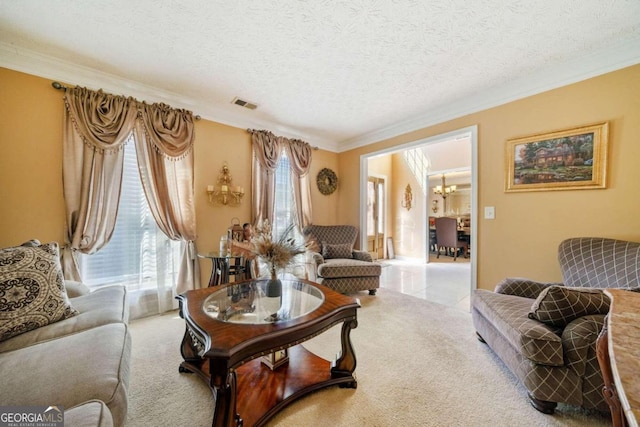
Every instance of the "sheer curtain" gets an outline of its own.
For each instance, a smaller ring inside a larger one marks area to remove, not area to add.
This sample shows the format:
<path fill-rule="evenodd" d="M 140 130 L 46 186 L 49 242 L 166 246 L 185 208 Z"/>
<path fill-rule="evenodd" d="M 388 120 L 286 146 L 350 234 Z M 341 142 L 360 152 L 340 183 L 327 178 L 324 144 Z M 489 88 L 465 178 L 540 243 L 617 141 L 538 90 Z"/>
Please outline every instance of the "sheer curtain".
<path fill-rule="evenodd" d="M 199 275 L 195 243 L 195 214 L 193 180 L 193 118 L 190 112 L 171 108 L 162 104 L 147 105 L 136 100 L 75 87 L 66 90 L 64 99 L 66 104 L 63 149 L 63 179 L 67 221 L 67 236 L 62 258 L 66 279 L 81 280 L 75 253 L 93 254 L 109 242 L 115 225 L 121 186 L 124 142 L 133 132 L 142 182 L 148 202 L 158 226 L 170 239 L 184 241 L 184 248 L 177 292 L 196 288 Z M 159 299 L 159 312 L 173 307 L 172 296 L 163 291 Z"/>

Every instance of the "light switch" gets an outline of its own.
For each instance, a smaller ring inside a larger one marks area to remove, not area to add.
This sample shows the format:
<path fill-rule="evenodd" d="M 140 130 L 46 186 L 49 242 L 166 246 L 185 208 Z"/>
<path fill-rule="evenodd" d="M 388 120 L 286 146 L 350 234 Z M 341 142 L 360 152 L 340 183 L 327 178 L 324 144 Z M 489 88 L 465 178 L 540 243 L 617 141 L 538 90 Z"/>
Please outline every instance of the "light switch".
<path fill-rule="evenodd" d="M 484 208 L 484 218 L 487 219 L 495 219 L 495 207 L 491 206 L 488 206 Z"/>

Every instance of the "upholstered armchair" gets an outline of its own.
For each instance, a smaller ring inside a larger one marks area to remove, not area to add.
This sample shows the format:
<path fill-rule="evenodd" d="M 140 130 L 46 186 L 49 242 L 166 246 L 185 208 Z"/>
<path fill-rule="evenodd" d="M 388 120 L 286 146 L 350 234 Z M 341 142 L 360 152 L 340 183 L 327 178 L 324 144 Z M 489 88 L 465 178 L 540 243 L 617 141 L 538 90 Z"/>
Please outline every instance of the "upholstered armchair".
<path fill-rule="evenodd" d="M 601 288 L 624 288 L 636 291 L 640 285 L 640 243 L 602 238 L 571 238 L 560 243 L 558 251 L 558 258 L 563 277 L 563 283 L 544 283 L 518 278 L 508 278 L 499 283 L 494 292 L 476 289 L 472 302 L 472 317 L 479 339 L 490 347 L 526 388 L 530 402 L 540 412 L 552 414 L 558 402 L 608 412 L 609 408 L 604 399 L 602 389 L 604 384 L 596 353 L 596 340 L 602 329 L 610 301 Z"/>
<path fill-rule="evenodd" d="M 342 293 L 351 293 L 368 289 L 370 295 L 374 295 L 379 287 L 381 270 L 380 264 L 373 262 L 370 253 L 353 249 L 358 235 L 358 230 L 355 226 L 343 225 L 330 226 L 310 225 L 304 228 L 303 233 L 307 246 L 307 273 L 309 280 L 314 281 Z"/>

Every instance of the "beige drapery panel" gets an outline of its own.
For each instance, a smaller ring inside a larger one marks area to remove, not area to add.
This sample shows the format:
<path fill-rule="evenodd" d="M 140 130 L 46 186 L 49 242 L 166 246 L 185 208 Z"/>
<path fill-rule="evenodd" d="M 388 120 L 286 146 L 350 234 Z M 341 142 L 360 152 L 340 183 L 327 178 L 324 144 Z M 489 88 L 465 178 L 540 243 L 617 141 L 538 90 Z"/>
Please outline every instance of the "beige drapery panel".
<path fill-rule="evenodd" d="M 185 241 L 177 292 L 196 288 L 199 278 L 199 271 L 194 240 L 196 235 L 193 178 L 193 118 L 191 112 L 173 109 L 163 104 L 148 105 L 134 100 L 76 87 L 67 89 L 65 96 L 65 120 L 63 148 L 63 173 L 64 193 L 67 217 L 67 241 L 62 255 L 65 278 L 73 280 L 81 280 L 74 251 L 90 254 L 96 252 L 108 242 L 113 233 L 120 194 L 123 159 L 123 143 L 134 132 L 139 167 L 145 193 L 155 219 L 161 229 L 170 239 Z"/>
<path fill-rule="evenodd" d="M 301 140 L 294 139 L 286 141 L 282 141 L 291 165 L 291 183 L 296 207 L 295 216 L 296 225 L 301 234 L 304 227 L 312 223 L 312 209 L 309 179 L 309 173 L 312 157 L 312 151 L 309 144 Z"/>
<path fill-rule="evenodd" d="M 252 136 L 253 157 L 252 164 L 252 213 L 253 223 L 258 224 L 267 219 L 273 225 L 273 218 L 275 194 L 275 173 L 282 151 L 282 147 L 280 142 L 274 134 L 268 131 L 249 130 Z"/>
<path fill-rule="evenodd" d="M 65 104 L 63 136 L 63 191 L 66 209 L 66 244 L 62 251 L 62 266 L 67 279 L 80 281 L 80 276 L 76 258 L 73 251 L 91 254 L 102 248 L 111 238 L 115 224 L 120 194 L 123 163 L 123 145 L 130 134 L 136 119 L 136 112 L 133 99 L 105 94 L 101 91 L 96 92 L 77 87 L 67 89 L 64 99 Z"/>
<path fill-rule="evenodd" d="M 194 130 L 192 113 L 185 110 L 177 110 L 163 104 L 154 104 L 150 105 L 142 103 L 139 107 L 139 119 L 135 128 L 136 150 L 142 184 L 154 218 L 160 229 L 172 240 L 184 241 L 182 258 L 178 278 L 176 292 L 181 293 L 190 289 L 197 289 L 200 275 L 195 242 L 196 236 L 193 153 Z"/>
<path fill-rule="evenodd" d="M 293 171 L 291 181 L 296 207 L 295 217 L 296 225 L 301 233 L 303 226 L 311 224 L 312 220 L 311 200 L 308 174 L 311 162 L 311 148 L 308 143 L 300 140 L 292 140 L 282 137 L 276 137 L 273 133 L 263 130 L 251 130 L 253 151 L 252 177 L 253 219 L 255 224 L 267 219 L 273 224 L 274 220 L 273 216 L 275 195 L 275 173 L 282 151 L 286 150 Z"/>

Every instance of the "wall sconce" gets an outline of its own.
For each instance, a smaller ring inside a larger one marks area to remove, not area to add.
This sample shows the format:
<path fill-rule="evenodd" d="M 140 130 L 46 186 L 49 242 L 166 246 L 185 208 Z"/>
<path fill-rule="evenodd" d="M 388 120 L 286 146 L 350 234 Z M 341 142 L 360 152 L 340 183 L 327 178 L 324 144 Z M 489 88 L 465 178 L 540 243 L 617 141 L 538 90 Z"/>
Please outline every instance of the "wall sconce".
<path fill-rule="evenodd" d="M 432 209 L 433 213 L 437 213 L 438 209 L 438 200 L 436 199 L 435 198 L 432 202 Z"/>
<path fill-rule="evenodd" d="M 412 206 L 412 199 L 413 199 L 411 187 L 408 183 L 405 189 L 404 196 L 404 197 L 401 203 L 402 207 L 408 209 L 406 210 L 410 210 Z"/>
<path fill-rule="evenodd" d="M 236 206 L 240 205 L 244 194 L 244 188 L 239 186 L 232 186 L 232 178 L 227 163 L 224 162 L 220 173 L 217 180 L 217 187 L 210 185 L 207 186 L 207 192 L 210 204 L 218 204 Z"/>

